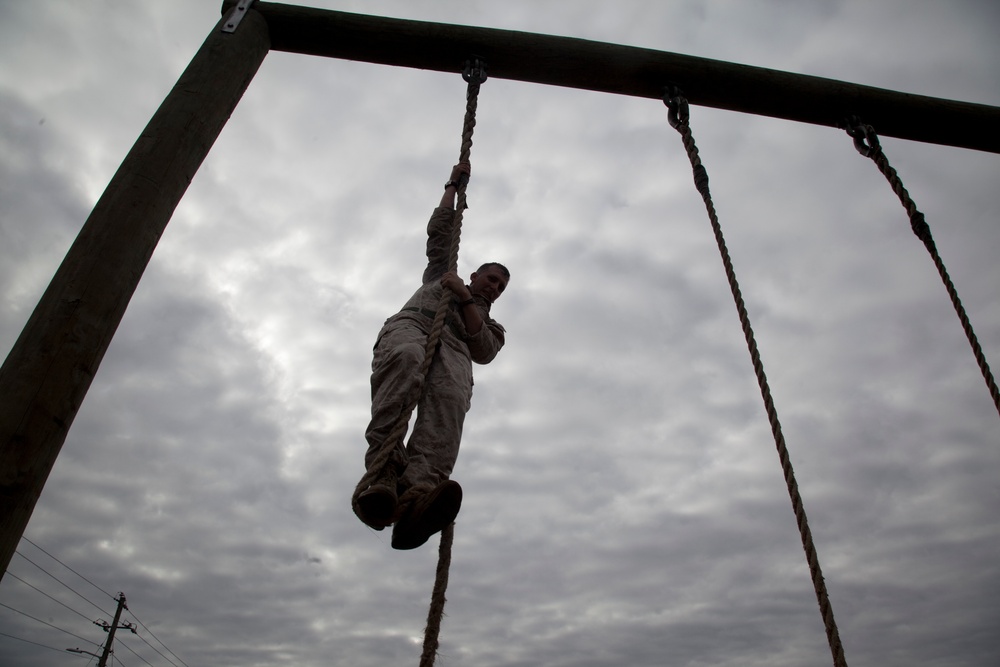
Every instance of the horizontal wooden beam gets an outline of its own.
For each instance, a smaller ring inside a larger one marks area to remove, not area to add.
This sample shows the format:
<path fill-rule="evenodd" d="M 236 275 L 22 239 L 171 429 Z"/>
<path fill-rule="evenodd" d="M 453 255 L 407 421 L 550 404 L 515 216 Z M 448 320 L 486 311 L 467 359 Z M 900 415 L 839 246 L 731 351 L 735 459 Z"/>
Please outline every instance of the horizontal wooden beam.
<path fill-rule="evenodd" d="M 654 50 L 579 39 L 513 31 L 378 17 L 268 2 L 256 2 L 251 7 L 267 20 L 274 50 L 446 72 L 460 72 L 469 55 L 484 57 L 491 77 L 661 100 L 666 84 L 678 85 L 691 104 L 834 127 L 838 127 L 849 115 L 857 115 L 880 135 L 1000 153 L 1000 108 L 898 92 L 834 80 Z M 225 0 L 224 12 L 232 6 L 234 0 Z"/>

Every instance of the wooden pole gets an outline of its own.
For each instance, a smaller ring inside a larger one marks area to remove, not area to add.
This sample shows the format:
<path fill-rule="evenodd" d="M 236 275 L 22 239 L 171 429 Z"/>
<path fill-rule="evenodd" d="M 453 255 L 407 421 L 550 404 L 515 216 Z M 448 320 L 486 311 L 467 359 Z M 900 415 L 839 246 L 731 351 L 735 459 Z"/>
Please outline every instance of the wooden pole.
<path fill-rule="evenodd" d="M 665 52 L 565 37 L 377 17 L 258 1 L 252 6 L 268 20 L 274 50 L 456 73 L 472 54 L 485 59 L 491 77 L 656 99 L 661 99 L 667 83 L 678 85 L 691 104 L 835 127 L 854 113 L 881 135 L 1000 153 L 1000 108 L 903 93 L 833 80 Z"/>
<path fill-rule="evenodd" d="M 251 10 L 234 33 L 221 33 L 222 20 L 207 39 L 135 143 L 86 222 L 0 370 L 0 564 L 5 572 L 86 392 L 165 227 L 188 186 L 268 52 L 270 45 L 266 21 Z"/>
<path fill-rule="evenodd" d="M 116 631 L 119 627 L 120 620 L 123 609 L 126 608 L 126 599 L 123 592 L 117 600 L 118 604 L 113 622 L 107 627 L 108 635 L 105 642 L 101 656 L 98 663 L 98 667 L 106 667 L 110 656 L 113 650 L 113 642 Z"/>

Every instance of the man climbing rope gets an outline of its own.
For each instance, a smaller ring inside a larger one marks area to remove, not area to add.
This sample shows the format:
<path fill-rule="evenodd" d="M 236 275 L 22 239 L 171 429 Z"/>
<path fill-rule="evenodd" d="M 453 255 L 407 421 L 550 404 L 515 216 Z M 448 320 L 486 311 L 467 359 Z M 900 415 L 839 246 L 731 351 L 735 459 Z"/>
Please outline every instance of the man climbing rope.
<path fill-rule="evenodd" d="M 428 224 L 427 263 L 421 286 L 398 313 L 389 318 L 377 337 L 372 365 L 372 418 L 365 435 L 369 445 L 364 462 L 370 474 L 384 447 L 393 447 L 387 463 L 372 482 L 355 494 L 354 510 L 363 523 L 378 531 L 394 523 L 392 546 L 397 549 L 414 549 L 454 521 L 461 507 L 462 489 L 458 483 L 449 479 L 458 454 L 465 414 L 470 408 L 473 382 L 472 363 L 487 364 L 493 360 L 505 342 L 503 327 L 489 316 L 492 303 L 503 293 L 509 280 L 509 271 L 501 264 L 487 263 L 472 273 L 468 285 L 448 267 L 455 219 L 455 199 L 461 179 L 468 179 L 472 168 L 466 162 L 454 166 L 438 207 L 434 210 Z M 424 378 L 419 371 L 424 361 L 426 345 L 439 303 L 448 291 L 452 299 L 434 356 Z M 404 450 L 402 442 L 386 442 L 407 406 L 408 396 L 419 388 L 420 394 L 413 431 Z"/>

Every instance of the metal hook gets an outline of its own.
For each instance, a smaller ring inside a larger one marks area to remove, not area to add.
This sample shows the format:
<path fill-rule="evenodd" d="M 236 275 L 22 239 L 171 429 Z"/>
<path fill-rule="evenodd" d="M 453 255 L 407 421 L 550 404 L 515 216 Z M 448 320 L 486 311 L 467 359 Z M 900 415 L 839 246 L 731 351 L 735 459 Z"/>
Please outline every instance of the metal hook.
<path fill-rule="evenodd" d="M 683 95 L 679 87 L 674 84 L 670 84 L 664 88 L 663 102 L 668 108 L 668 121 L 674 129 L 678 129 L 689 122 L 689 105 L 687 100 Z"/>
<path fill-rule="evenodd" d="M 462 76 L 467 83 L 473 83 L 482 84 L 487 80 L 486 65 L 485 60 L 477 56 L 474 56 L 466 61 Z"/>
<path fill-rule="evenodd" d="M 877 134 L 872 126 L 862 123 L 858 116 L 852 114 L 844 123 L 844 128 L 847 132 L 854 140 L 854 144 L 859 153 L 865 157 L 870 157 L 880 150 L 880 144 Z"/>

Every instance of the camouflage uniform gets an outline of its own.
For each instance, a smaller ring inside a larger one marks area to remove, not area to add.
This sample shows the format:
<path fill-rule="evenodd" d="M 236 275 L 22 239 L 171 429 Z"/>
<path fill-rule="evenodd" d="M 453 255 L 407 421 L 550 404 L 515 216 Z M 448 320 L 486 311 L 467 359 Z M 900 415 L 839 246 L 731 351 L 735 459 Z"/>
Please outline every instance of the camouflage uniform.
<path fill-rule="evenodd" d="M 486 364 L 493 360 L 504 343 L 504 328 L 489 317 L 491 302 L 477 294 L 474 299 L 484 323 L 477 335 L 468 334 L 458 310 L 456 297 L 451 304 L 435 358 L 432 362 L 417 408 L 417 416 L 406 449 L 407 466 L 399 481 L 400 494 L 412 486 L 437 485 L 449 478 L 457 458 L 465 415 L 470 408 L 473 385 L 472 362 Z M 439 280 L 448 270 L 448 258 L 454 221 L 454 209 L 435 208 L 428 224 L 427 263 L 421 286 L 398 313 L 388 319 L 378 335 L 372 365 L 372 418 L 365 435 L 369 444 L 365 460 L 369 467 L 385 439 L 397 422 L 411 387 L 422 380 L 417 374 L 424 358 L 426 341 L 444 289 Z"/>

